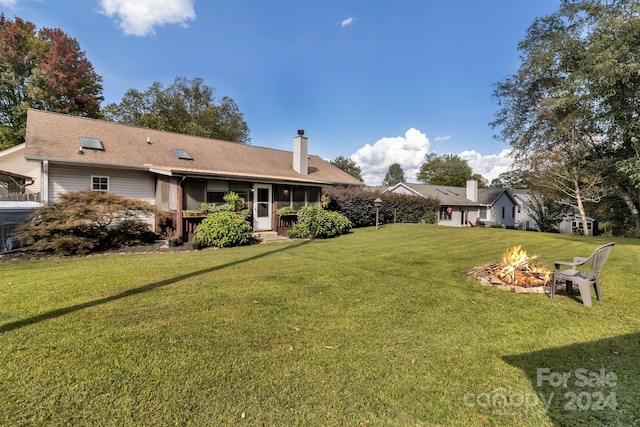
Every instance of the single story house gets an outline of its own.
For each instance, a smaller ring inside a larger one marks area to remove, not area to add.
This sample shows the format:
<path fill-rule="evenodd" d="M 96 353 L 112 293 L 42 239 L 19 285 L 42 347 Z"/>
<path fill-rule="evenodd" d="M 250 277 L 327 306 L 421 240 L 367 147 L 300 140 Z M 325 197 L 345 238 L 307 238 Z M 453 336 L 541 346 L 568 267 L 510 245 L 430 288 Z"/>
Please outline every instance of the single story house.
<path fill-rule="evenodd" d="M 38 192 L 41 203 L 55 202 L 62 193 L 84 190 L 112 192 L 127 197 L 146 201 L 171 214 L 178 232 L 185 237 L 195 227 L 194 222 L 182 214 L 187 210 L 198 209 L 202 203 L 223 203 L 223 196 L 233 191 L 243 197 L 252 213 L 252 222 L 254 231 L 277 231 L 279 224 L 275 212 L 278 207 L 290 205 L 297 209 L 303 206 L 320 203 L 322 186 L 347 185 L 363 186 L 363 183 L 320 157 L 308 154 L 308 139 L 301 130 L 293 139 L 293 151 L 285 151 L 163 131 L 142 128 L 82 117 L 32 109 L 28 110 L 25 143 L 0 153 L 0 170 L 24 178 L 19 185 L 11 187 L 25 194 Z"/>
<path fill-rule="evenodd" d="M 450 226 L 467 226 L 500 224 L 505 227 L 515 227 L 516 202 L 506 189 L 498 188 L 478 188 L 478 182 L 474 180 L 468 180 L 465 187 L 458 187 L 405 183 L 399 183 L 386 189 L 383 193 L 389 192 L 394 193 L 436 198 L 440 200 L 440 209 L 438 213 L 438 224 Z"/>
<path fill-rule="evenodd" d="M 516 220 L 516 227 L 528 230 L 535 230 L 539 231 L 539 227 L 536 221 L 531 214 L 532 194 L 530 190 L 526 189 L 516 189 L 512 191 L 513 198 L 517 201 Z"/>
<path fill-rule="evenodd" d="M 539 226 L 531 214 L 532 210 L 532 199 L 534 195 L 530 189 L 514 189 L 512 194 L 518 205 L 516 213 L 516 223 L 518 227 L 528 230 L 539 230 Z M 579 233 L 583 233 L 584 227 L 580 216 L 572 212 L 557 224 L 558 232 L 566 234 Z M 587 217 L 587 226 L 589 230 L 589 235 L 593 235 L 597 230 L 597 220 Z"/>

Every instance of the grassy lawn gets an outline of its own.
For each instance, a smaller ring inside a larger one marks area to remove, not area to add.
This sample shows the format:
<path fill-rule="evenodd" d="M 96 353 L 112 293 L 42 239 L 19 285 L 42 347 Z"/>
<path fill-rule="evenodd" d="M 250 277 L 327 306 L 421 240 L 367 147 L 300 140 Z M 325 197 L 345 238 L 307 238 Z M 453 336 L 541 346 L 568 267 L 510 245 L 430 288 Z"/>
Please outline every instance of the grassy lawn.
<path fill-rule="evenodd" d="M 361 230 L 327 241 L 297 241 L 219 250 L 165 254 L 113 255 L 54 260 L 0 262 L 0 425 L 178 425 L 459 426 L 640 425 L 640 291 L 637 275 L 640 258 L 640 240 L 580 237 L 496 229 L 438 227 L 425 225 L 392 225 Z M 473 267 L 499 260 L 506 249 L 519 244 L 550 269 L 554 260 L 589 255 L 594 248 L 613 239 L 616 243 L 602 275 L 603 300 L 588 308 L 576 297 L 515 294 L 479 286 L 467 275 Z M 555 382 L 565 373 L 564 383 Z"/>

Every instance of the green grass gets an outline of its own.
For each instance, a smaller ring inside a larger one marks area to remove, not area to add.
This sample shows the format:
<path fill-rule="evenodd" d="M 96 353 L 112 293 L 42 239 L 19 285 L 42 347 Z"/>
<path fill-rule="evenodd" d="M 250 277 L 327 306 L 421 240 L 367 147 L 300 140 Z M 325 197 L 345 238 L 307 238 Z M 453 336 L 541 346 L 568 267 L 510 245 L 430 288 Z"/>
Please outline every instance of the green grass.
<path fill-rule="evenodd" d="M 467 274 L 473 267 L 499 260 L 506 248 L 519 244 L 550 269 L 554 260 L 586 255 L 609 239 L 493 229 L 400 225 L 356 230 L 337 239 L 264 244 L 247 247 L 166 254 L 111 255 L 82 258 L 0 263 L 0 425 L 285 425 L 458 426 L 639 425 L 640 419 L 640 291 L 637 280 L 640 252 L 639 240 L 617 239 L 602 276 L 603 300 L 587 308 L 576 297 L 515 294 L 478 286 Z M 603 368 L 617 376 L 616 384 L 581 387 L 574 374 L 579 367 L 594 375 Z M 566 388 L 537 383 L 537 368 L 573 373 Z M 593 409 L 599 394 L 609 398 L 603 410 Z M 572 392 L 579 407 L 572 411 Z M 552 392 L 551 405 L 543 406 Z"/>

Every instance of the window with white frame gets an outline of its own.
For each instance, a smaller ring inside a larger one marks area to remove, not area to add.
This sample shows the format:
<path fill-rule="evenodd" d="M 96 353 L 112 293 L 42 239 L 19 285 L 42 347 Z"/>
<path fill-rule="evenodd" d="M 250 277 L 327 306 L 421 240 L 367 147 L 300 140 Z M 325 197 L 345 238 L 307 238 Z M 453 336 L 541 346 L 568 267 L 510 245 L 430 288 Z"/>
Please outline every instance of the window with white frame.
<path fill-rule="evenodd" d="M 109 190 L 109 177 L 107 176 L 91 176 L 91 188 L 93 191 L 108 192 Z"/>
<path fill-rule="evenodd" d="M 487 214 L 488 210 L 486 206 L 481 206 L 479 209 L 479 219 L 484 220 L 488 219 Z"/>

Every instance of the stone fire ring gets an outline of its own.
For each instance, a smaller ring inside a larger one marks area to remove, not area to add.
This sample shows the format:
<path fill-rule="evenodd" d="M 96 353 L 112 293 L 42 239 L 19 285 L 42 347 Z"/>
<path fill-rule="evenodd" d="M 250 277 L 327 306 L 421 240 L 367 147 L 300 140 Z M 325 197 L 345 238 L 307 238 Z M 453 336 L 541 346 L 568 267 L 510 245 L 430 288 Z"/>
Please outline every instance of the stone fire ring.
<path fill-rule="evenodd" d="M 494 276 L 478 276 L 476 270 L 468 274 L 475 276 L 479 284 L 486 287 L 490 287 L 505 291 L 514 292 L 520 294 L 546 294 L 550 295 L 551 291 L 551 286 L 538 286 L 526 287 L 518 285 L 506 284 Z M 558 283 L 556 286 L 556 294 L 566 292 L 566 286 L 562 283 Z"/>

